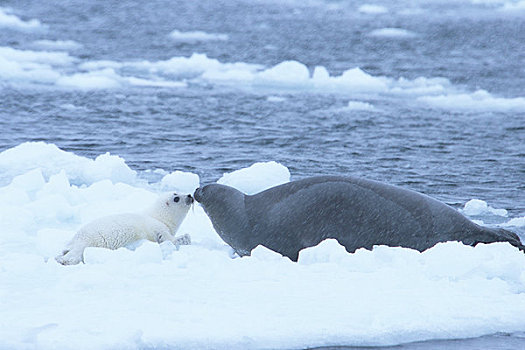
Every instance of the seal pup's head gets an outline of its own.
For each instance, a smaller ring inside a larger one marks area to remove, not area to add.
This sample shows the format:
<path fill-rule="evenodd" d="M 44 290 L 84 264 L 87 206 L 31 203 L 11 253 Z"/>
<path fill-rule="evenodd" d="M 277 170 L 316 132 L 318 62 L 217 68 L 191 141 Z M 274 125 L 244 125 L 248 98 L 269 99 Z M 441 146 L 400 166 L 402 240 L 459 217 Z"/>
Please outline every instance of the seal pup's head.
<path fill-rule="evenodd" d="M 162 222 L 168 226 L 172 234 L 175 233 L 185 217 L 190 208 L 193 204 L 194 200 L 191 194 L 180 194 L 172 192 L 170 193 L 166 193 L 161 195 L 149 210 L 147 210 L 147 214 L 156 219 Z"/>
<path fill-rule="evenodd" d="M 245 205 L 245 194 L 232 187 L 219 184 L 210 184 L 201 188 L 197 188 L 194 194 L 195 201 L 199 202 L 210 219 L 216 231 L 225 242 L 229 245 L 241 256 L 246 255 L 253 249 L 249 243 L 251 232 L 249 227 Z"/>

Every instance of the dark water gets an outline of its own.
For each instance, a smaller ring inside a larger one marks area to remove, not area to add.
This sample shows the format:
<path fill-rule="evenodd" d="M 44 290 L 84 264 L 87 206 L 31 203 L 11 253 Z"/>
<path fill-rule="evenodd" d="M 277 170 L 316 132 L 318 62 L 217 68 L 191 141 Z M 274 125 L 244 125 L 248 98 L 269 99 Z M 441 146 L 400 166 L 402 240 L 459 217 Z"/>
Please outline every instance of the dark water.
<path fill-rule="evenodd" d="M 8 81 L 1 84 L 0 151 L 26 141 L 42 140 L 84 156 L 93 157 L 106 152 L 120 155 L 136 170 L 158 168 L 198 172 L 204 182 L 216 180 L 224 172 L 247 166 L 257 161 L 275 160 L 288 166 L 295 178 L 320 174 L 351 174 L 389 182 L 425 192 L 453 204 L 479 197 L 496 207 L 509 209 L 512 216 L 525 212 L 525 111 L 449 111 L 422 106 L 409 97 L 390 97 L 372 93 L 361 98 L 374 104 L 377 112 L 344 110 L 345 103 L 356 98 L 348 94 L 280 91 L 271 93 L 288 97 L 281 103 L 266 101 L 267 92 L 194 83 L 186 89 L 130 87 L 114 90 L 74 91 L 41 86 L 32 88 L 11 87 Z M 224 62 L 247 62 L 269 66 L 288 60 L 297 60 L 311 67 L 322 64 L 334 75 L 357 66 L 371 74 L 395 78 L 444 77 L 469 93 L 479 88 L 507 98 L 523 95 L 525 79 L 525 16 L 457 2 L 422 2 L 418 8 L 408 2 L 385 3 L 389 9 L 388 15 L 375 16 L 358 13 L 359 2 L 313 2 L 308 6 L 295 3 L 232 1 L 31 1 L 2 1 L 2 6 L 15 8 L 23 19 L 36 18 L 47 25 L 47 30 L 38 32 L 0 31 L 0 45 L 23 49 L 36 39 L 75 40 L 84 46 L 71 54 L 82 60 L 153 61 L 200 52 Z M 227 42 L 177 43 L 165 38 L 174 28 L 182 31 L 199 30 L 230 35 Z M 419 34 L 408 41 L 369 37 L 368 32 L 381 27 L 400 27 Z M 407 10 L 422 11 L 419 15 L 406 15 Z M 66 103 L 80 108 L 63 109 Z"/>
<path fill-rule="evenodd" d="M 485 336 L 477 338 L 449 340 L 441 340 L 417 342 L 394 346 L 378 347 L 330 347 L 314 348 L 317 350 L 488 350 L 510 350 L 525 349 L 525 339 L 522 334 L 519 336 L 512 336 L 508 334 L 494 334 L 496 335 Z"/>
<path fill-rule="evenodd" d="M 435 109 L 416 103 L 410 98 L 369 95 L 363 98 L 378 108 L 378 112 L 341 110 L 352 97 L 345 93 L 277 92 L 288 99 L 279 103 L 266 101 L 266 92 L 197 84 L 184 89 L 131 87 L 116 90 L 72 91 L 50 87 L 21 88 L 2 83 L 0 150 L 4 150 L 22 142 L 40 140 L 56 144 L 63 149 L 91 157 L 107 152 L 120 155 L 136 170 L 157 168 L 198 172 L 204 182 L 216 180 L 223 173 L 261 161 L 276 160 L 288 166 L 295 178 L 320 174 L 352 174 L 406 186 L 440 198 L 452 204 L 480 197 L 494 206 L 509 209 L 514 216 L 525 211 L 525 112 L 453 111 Z M 3 1 L 2 6 L 16 8 L 22 18 L 37 18 L 48 26 L 47 30 L 34 33 L 3 30 L 0 34 L 0 45 L 23 49 L 35 39 L 75 40 L 84 46 L 72 54 L 82 60 L 158 60 L 200 52 L 224 62 L 247 62 L 270 66 L 286 60 L 297 60 L 310 66 L 323 65 L 334 75 L 357 66 L 373 75 L 410 78 L 442 76 L 469 92 L 481 88 L 506 98 L 521 96 L 525 80 L 525 17 L 480 6 L 461 6 L 454 2 L 430 2 L 413 9 L 408 3 L 387 4 L 391 12 L 385 16 L 371 16 L 356 12 L 359 2 L 315 3 L 310 6 L 279 2 L 209 1 L 135 1 L 17 1 Z M 227 33 L 230 38 L 227 42 L 177 43 L 165 38 L 172 29 Z M 410 41 L 368 37 L 369 31 L 383 27 L 401 27 L 419 34 Z M 419 15 L 405 15 L 402 10 L 424 11 Z M 74 110 L 62 108 L 66 103 L 80 108 Z"/>

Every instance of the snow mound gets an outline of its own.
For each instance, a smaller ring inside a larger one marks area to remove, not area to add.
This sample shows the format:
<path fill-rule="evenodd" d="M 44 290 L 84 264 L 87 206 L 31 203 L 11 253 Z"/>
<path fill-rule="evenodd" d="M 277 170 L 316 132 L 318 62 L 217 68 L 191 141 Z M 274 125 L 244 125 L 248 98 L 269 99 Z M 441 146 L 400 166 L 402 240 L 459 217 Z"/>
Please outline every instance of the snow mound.
<path fill-rule="evenodd" d="M 233 187 L 246 194 L 252 195 L 278 185 L 286 183 L 290 181 L 290 171 L 283 165 L 273 161 L 270 162 L 262 163 L 255 163 L 249 167 L 224 174 L 217 182 L 217 183 Z"/>
<path fill-rule="evenodd" d="M 136 177 L 136 172 L 130 169 L 125 163 L 124 159 L 107 153 L 99 156 L 94 160 L 79 156 L 62 150 L 52 144 L 47 144 L 43 142 L 28 142 L 4 151 L 0 153 L 0 184 L 35 169 L 39 169 L 45 178 L 49 178 L 63 170 L 67 173 L 69 180 L 74 184 L 91 184 L 97 181 L 108 179 L 114 182 L 119 182 L 130 183 L 135 181 Z"/>
<path fill-rule="evenodd" d="M 179 171 L 175 171 L 171 173 L 166 175 L 161 179 L 160 186 L 163 191 L 167 191 L 171 190 L 180 192 L 181 193 L 193 194 L 196 189 L 200 186 L 200 180 L 198 175 L 193 173 Z"/>
<path fill-rule="evenodd" d="M 486 214 L 490 214 L 500 216 L 507 216 L 507 209 L 495 209 L 488 205 L 485 201 L 477 199 L 472 199 L 466 203 L 462 211 L 465 215 L 474 216 Z"/>

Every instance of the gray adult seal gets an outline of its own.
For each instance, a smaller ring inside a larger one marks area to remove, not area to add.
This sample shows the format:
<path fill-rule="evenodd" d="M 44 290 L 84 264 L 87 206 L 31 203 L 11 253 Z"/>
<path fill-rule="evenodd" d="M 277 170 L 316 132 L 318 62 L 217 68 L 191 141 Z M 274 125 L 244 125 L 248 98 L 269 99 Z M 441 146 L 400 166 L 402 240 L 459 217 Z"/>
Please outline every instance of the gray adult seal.
<path fill-rule="evenodd" d="M 469 245 L 475 245 L 479 243 L 508 242 L 521 250 L 525 249 L 517 235 L 509 231 L 484 227 L 477 225 L 449 206 L 428 196 L 413 191 L 374 181 L 351 177 L 323 176 L 309 178 L 280 185 L 254 195 L 246 195 L 230 186 L 211 184 L 195 190 L 194 197 L 203 207 L 220 237 L 241 256 L 247 255 L 260 244 L 297 262 L 299 251 L 304 248 L 314 246 L 328 238 L 336 238 L 350 253 L 360 248 L 370 249 L 375 245 L 400 246 L 424 251 L 440 242 L 459 241 Z"/>

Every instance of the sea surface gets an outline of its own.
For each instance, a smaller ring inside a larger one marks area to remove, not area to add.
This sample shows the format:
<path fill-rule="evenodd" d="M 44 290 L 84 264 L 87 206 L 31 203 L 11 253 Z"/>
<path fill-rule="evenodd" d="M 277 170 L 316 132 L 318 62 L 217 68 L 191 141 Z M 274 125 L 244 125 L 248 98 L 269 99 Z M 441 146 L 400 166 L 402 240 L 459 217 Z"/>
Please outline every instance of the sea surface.
<path fill-rule="evenodd" d="M 261 161 L 276 161 L 288 167 L 294 180 L 315 175 L 351 175 L 382 181 L 419 191 L 458 207 L 475 197 L 494 207 L 508 210 L 508 220 L 525 214 L 525 4 L 521 1 L 327 1 L 321 0 L 135 1 L 107 0 L 103 1 L 1 0 L 2 13 L 15 16 L 26 25 L 0 21 L 0 152 L 29 141 L 43 141 L 91 159 L 107 152 L 124 158 L 127 164 L 147 180 L 158 181 L 158 168 L 170 172 L 178 170 L 199 174 L 202 184 L 217 181 L 223 174 Z M 498 335 L 469 341 L 423 343 L 399 349 L 524 349 L 524 338 Z M 524 237 L 524 227 L 513 230 Z"/>

